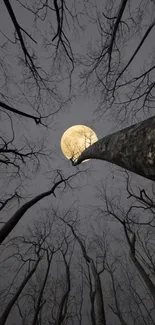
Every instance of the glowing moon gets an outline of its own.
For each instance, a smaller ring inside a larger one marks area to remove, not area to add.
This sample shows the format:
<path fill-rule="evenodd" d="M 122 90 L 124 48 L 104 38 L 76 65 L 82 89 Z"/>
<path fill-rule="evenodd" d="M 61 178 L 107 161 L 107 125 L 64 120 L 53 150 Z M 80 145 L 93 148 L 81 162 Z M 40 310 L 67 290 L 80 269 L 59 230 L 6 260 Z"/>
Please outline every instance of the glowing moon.
<path fill-rule="evenodd" d="M 76 160 L 83 151 L 92 144 L 98 140 L 98 139 L 94 131 L 90 128 L 86 126 L 82 125 L 74 125 L 65 131 L 61 139 L 61 149 L 64 155 L 69 159 L 71 159 Z"/>

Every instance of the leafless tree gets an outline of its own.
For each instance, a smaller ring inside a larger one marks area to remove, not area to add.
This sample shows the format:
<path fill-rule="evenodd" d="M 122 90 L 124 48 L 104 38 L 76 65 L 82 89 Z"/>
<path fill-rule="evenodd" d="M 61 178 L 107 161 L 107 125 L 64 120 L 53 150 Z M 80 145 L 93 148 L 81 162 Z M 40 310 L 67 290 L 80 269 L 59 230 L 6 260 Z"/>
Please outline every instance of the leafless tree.
<path fill-rule="evenodd" d="M 150 221 L 150 216 L 146 214 L 144 223 L 140 221 L 140 215 L 133 214 L 134 204 L 130 206 L 128 210 L 127 210 L 121 206 L 118 198 L 112 198 L 108 197 L 107 192 L 105 187 L 101 190 L 100 194 L 105 204 L 103 208 L 99 209 L 101 213 L 106 214 L 110 216 L 121 224 L 124 231 L 124 234 L 128 245 L 130 257 L 135 267 L 145 284 L 153 299 L 155 300 L 155 286 L 153 278 L 151 278 L 151 271 L 153 268 L 152 264 L 153 262 L 153 253 L 150 240 L 150 246 L 148 243 L 151 238 L 148 229 L 152 228 Z M 146 203 L 144 198 L 144 208 Z M 146 229 L 142 230 L 145 225 Z M 127 188 L 129 185 L 127 182 Z"/>
<path fill-rule="evenodd" d="M 10 256 L 5 257 L 1 262 L 3 264 L 7 262 L 10 258 L 12 263 L 17 262 L 17 269 L 15 270 L 15 274 L 11 283 L 5 290 L 3 296 L 9 295 L 13 285 L 17 279 L 22 270 L 23 274 L 22 275 L 23 279 L 19 285 L 17 281 L 18 287 L 13 295 L 7 303 L 4 309 L 0 318 L 0 324 L 5 324 L 10 313 L 12 309 L 17 302 L 20 296 L 26 285 L 27 285 L 31 278 L 35 273 L 40 262 L 43 258 L 45 254 L 44 249 L 44 244 L 46 240 L 47 234 L 45 233 L 43 237 L 38 237 L 36 242 L 31 239 L 21 236 L 10 240 L 5 244 L 7 251 L 11 248 L 13 251 Z"/>
<path fill-rule="evenodd" d="M 148 113 L 154 106 L 154 52 L 151 41 L 155 24 L 153 12 L 155 7 L 154 1 L 139 1 L 137 2 L 125 0 L 120 0 L 116 1 L 107 1 L 100 6 L 97 2 L 95 9 L 96 14 L 94 19 L 98 30 L 98 37 L 96 43 L 92 42 L 91 48 L 89 47 L 87 55 L 83 62 L 85 69 L 81 76 L 83 84 L 89 89 L 100 95 L 100 101 L 98 107 L 100 117 L 106 111 L 112 109 L 113 114 L 120 120 L 126 121 L 130 118 L 134 118 L 140 110 Z M 144 48 L 147 48 L 147 53 L 144 57 Z"/>
<path fill-rule="evenodd" d="M 106 324 L 106 321 L 104 303 L 100 275 L 103 272 L 104 268 L 102 270 L 98 271 L 93 258 L 88 254 L 84 243 L 83 241 L 74 229 L 74 221 L 71 223 L 66 221 L 64 217 L 63 220 L 71 230 L 76 240 L 80 246 L 81 251 L 86 263 L 90 269 L 93 277 L 94 285 L 94 290 L 92 293 L 91 287 L 92 283 L 90 279 L 89 281 L 90 285 L 91 307 L 91 321 L 93 322 L 95 318 L 96 325 L 102 324 Z M 94 313 L 94 301 L 96 301 L 95 315 Z"/>
<path fill-rule="evenodd" d="M 4 290 L 3 297 L 7 297 L 7 302 L 0 319 L 2 325 L 5 323 L 14 305 L 18 309 L 22 322 L 28 321 L 28 316 L 32 316 L 29 320 L 33 324 L 38 324 L 41 318 L 44 318 L 47 312 L 49 322 L 52 317 L 51 311 L 53 308 L 54 316 L 54 324 L 64 324 L 66 317 L 69 321 L 70 315 L 68 308 L 68 304 L 70 300 L 69 295 L 71 288 L 71 280 L 70 265 L 74 246 L 74 242 L 66 232 L 65 229 L 60 229 L 60 223 L 59 225 L 59 229 L 54 216 L 46 213 L 45 217 L 36 219 L 33 226 L 29 227 L 28 231 L 25 235 L 13 238 L 4 245 L 9 254 L 10 247 L 13 251 L 10 256 L 6 257 L 6 251 L 2 263 L 9 267 L 8 261 L 10 258 L 13 265 L 15 260 L 18 264 L 14 270 L 15 274 L 9 286 Z M 51 265 L 55 268 L 55 263 L 61 263 L 61 266 L 65 266 L 64 284 L 61 288 L 62 293 L 60 295 L 60 290 L 55 293 L 59 301 L 56 305 L 51 301 L 54 297 L 50 291 L 52 277 L 54 276 Z M 13 295 L 13 298 L 10 291 L 15 285 L 15 281 L 17 281 L 17 289 Z M 20 285 L 18 283 L 18 277 L 21 273 L 23 279 Z M 29 315 L 24 314 L 27 308 L 29 311 Z M 54 236 L 54 232 L 57 226 L 57 235 Z M 33 300 L 33 304 L 29 305 L 29 300 Z M 56 256 L 56 260 L 53 261 L 54 256 Z M 48 311 L 48 304 L 50 308 Z M 32 307 L 34 303 L 34 309 Z"/>
<path fill-rule="evenodd" d="M 127 325 L 127 323 L 124 319 L 122 312 L 121 308 L 120 310 L 119 301 L 117 295 L 117 291 L 114 278 L 113 273 L 110 269 L 110 273 L 113 289 L 112 294 L 113 294 L 115 302 L 115 310 L 111 305 L 110 307 L 114 313 L 114 315 L 115 313 L 120 321 L 121 325 Z"/>
<path fill-rule="evenodd" d="M 99 230 L 97 226 L 97 230 L 96 234 L 93 228 L 92 231 L 90 226 L 90 238 L 88 242 L 89 242 L 87 250 L 88 250 L 87 254 L 88 256 L 92 255 L 93 257 L 94 263 L 96 270 L 97 273 L 100 278 L 101 287 L 103 292 L 104 292 L 103 287 L 105 290 L 104 285 L 104 281 L 102 281 L 104 277 L 105 273 L 106 256 L 108 253 L 108 248 L 106 244 L 105 236 L 105 232 L 103 231 L 102 230 L 100 235 Z M 90 306 L 90 313 L 88 314 L 88 318 L 90 318 L 89 323 L 91 320 L 91 324 L 94 325 L 98 324 L 98 317 L 97 315 L 99 311 L 96 310 L 96 305 L 98 302 L 96 295 L 97 285 L 93 283 L 95 283 L 94 279 L 95 273 L 92 272 L 92 268 L 91 264 L 86 261 L 85 265 L 82 264 L 81 260 L 79 264 L 80 267 L 80 271 L 83 276 L 85 282 L 89 292 Z M 106 310 L 104 306 L 105 312 L 106 315 Z M 83 240 L 83 244 L 84 246 L 84 242 Z M 86 292 L 86 287 L 85 290 Z"/>
<path fill-rule="evenodd" d="M 55 196 L 55 191 L 57 187 L 61 184 L 65 184 L 63 185 L 66 186 L 70 178 L 72 178 L 72 176 L 70 176 L 67 178 L 63 178 L 60 173 L 58 173 L 59 177 L 59 181 L 55 181 L 55 183 L 50 190 L 40 194 L 41 195 L 38 195 L 34 198 L 21 206 L 15 213 L 3 226 L 0 230 L 0 243 L 2 243 L 13 229 L 28 209 L 29 209 L 38 202 L 44 198 L 52 194 Z M 77 173 L 73 175 L 77 175 Z"/>
<path fill-rule="evenodd" d="M 142 285 L 141 279 L 137 273 L 133 268 L 126 256 L 122 254 L 121 258 L 115 257 L 111 263 L 106 265 L 106 269 L 110 276 L 108 283 L 108 304 L 111 312 L 116 316 L 119 321 L 120 325 L 137 324 L 154 324 L 154 305 L 147 293 L 147 292 Z"/>
<path fill-rule="evenodd" d="M 9 201 L 19 199 L 20 201 L 23 184 L 23 179 L 32 178 L 32 174 L 38 171 L 45 162 L 51 163 L 52 146 L 49 148 L 47 141 L 48 132 L 50 131 L 53 120 L 59 111 L 68 105 L 72 97 L 71 91 L 72 75 L 76 65 L 76 59 L 71 42 L 72 36 L 71 29 L 77 35 L 83 28 L 83 17 L 86 13 L 82 0 L 77 7 L 76 2 L 72 5 L 63 0 L 59 1 L 55 0 L 50 3 L 46 0 L 42 2 L 34 1 L 32 5 L 23 0 L 18 1 L 14 4 L 8 0 L 2 2 L 2 10 L 9 24 L 0 26 L 0 65 L 1 77 L 0 100 L 0 176 L 2 179 L 2 193 L 5 185 L 5 199 L 0 192 L 1 209 L 7 206 Z M 23 23 L 21 17 L 27 17 L 26 21 L 32 22 L 31 27 L 29 24 Z M 64 84 L 64 80 L 66 80 L 66 91 L 62 93 L 62 89 L 60 85 Z"/>

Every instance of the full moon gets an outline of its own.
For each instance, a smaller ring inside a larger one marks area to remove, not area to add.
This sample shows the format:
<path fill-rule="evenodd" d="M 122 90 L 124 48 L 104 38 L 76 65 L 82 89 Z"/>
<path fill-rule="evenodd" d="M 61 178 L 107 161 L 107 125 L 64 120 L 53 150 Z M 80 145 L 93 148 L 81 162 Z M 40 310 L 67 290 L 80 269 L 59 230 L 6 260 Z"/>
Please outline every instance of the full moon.
<path fill-rule="evenodd" d="M 61 139 L 61 149 L 64 155 L 69 159 L 71 159 L 76 160 L 85 149 L 98 140 L 98 139 L 94 131 L 90 128 L 86 126 L 82 125 L 74 125 L 65 131 Z"/>

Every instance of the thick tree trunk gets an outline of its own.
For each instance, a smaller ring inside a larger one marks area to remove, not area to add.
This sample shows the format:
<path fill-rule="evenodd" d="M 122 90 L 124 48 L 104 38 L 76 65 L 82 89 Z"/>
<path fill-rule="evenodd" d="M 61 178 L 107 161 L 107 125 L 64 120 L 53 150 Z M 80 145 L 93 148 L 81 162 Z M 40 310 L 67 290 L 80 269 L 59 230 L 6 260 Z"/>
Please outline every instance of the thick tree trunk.
<path fill-rule="evenodd" d="M 90 269 L 90 265 L 88 265 L 88 270 L 89 280 L 89 284 L 90 290 L 89 292 L 91 305 L 90 310 L 91 321 L 92 325 L 96 325 L 95 309 L 95 297 L 96 293 L 94 289 L 93 291 L 92 279 L 91 278 Z"/>
<path fill-rule="evenodd" d="M 104 308 L 103 296 L 101 283 L 100 276 L 98 273 L 93 260 L 90 257 L 90 264 L 92 272 L 94 279 L 95 287 L 95 291 L 96 309 L 96 325 L 106 325 L 105 313 Z"/>
<path fill-rule="evenodd" d="M 95 294 L 96 294 L 94 290 L 90 295 L 91 304 L 91 308 L 90 312 L 92 325 L 96 325 L 95 310 L 94 306 L 95 298 Z"/>
<path fill-rule="evenodd" d="M 1 317 L 0 318 L 0 325 L 4 325 L 5 324 L 8 317 L 12 308 L 17 300 L 20 294 L 29 280 L 35 272 L 40 260 L 41 259 L 38 259 L 34 267 L 28 274 L 24 279 L 17 291 L 13 297 L 9 302 Z"/>
<path fill-rule="evenodd" d="M 106 136 L 90 146 L 82 152 L 79 158 L 75 161 L 73 161 L 73 165 L 78 165 L 83 161 L 87 159 L 99 159 L 107 161 L 120 166 L 142 176 L 155 181 L 155 116 L 136 124 L 117 132 L 110 135 Z"/>

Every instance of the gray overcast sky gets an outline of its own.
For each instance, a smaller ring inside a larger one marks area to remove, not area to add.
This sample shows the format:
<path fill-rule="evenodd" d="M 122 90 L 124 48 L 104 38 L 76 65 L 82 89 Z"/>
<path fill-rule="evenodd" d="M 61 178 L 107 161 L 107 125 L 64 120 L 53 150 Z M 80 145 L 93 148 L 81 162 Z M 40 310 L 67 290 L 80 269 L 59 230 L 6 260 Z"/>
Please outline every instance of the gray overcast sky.
<path fill-rule="evenodd" d="M 99 103 L 99 92 L 96 92 L 96 96 L 93 94 L 80 93 L 77 90 L 81 68 L 77 68 L 73 74 L 73 86 L 75 97 L 70 104 L 55 115 L 49 129 L 36 125 L 33 121 L 27 120 L 19 116 L 13 117 L 16 135 L 16 142 L 18 146 L 22 146 L 25 136 L 37 142 L 45 133 L 47 148 L 52 151 L 51 159 L 48 163 L 44 160 L 36 174 L 30 172 L 29 179 L 25 178 L 22 183 L 21 192 L 27 199 L 49 188 L 51 184 L 52 171 L 56 169 L 61 169 L 65 175 L 73 173 L 77 170 L 63 155 L 60 148 L 60 143 L 61 137 L 64 131 L 71 126 L 77 124 L 84 124 L 92 126 L 99 138 L 123 127 L 117 118 L 117 111 L 110 112 L 101 117 L 95 112 Z M 91 206 L 95 205 L 99 202 L 96 198 L 96 187 L 101 180 L 106 180 L 114 195 L 117 191 L 122 190 L 122 200 L 126 205 L 129 202 L 125 199 L 123 175 L 121 169 L 99 160 L 92 160 L 79 167 L 81 169 L 90 168 L 90 174 L 82 176 L 75 180 L 75 185 L 79 185 L 79 190 L 64 192 L 63 196 L 59 196 L 55 199 L 51 198 L 54 205 L 59 206 L 61 210 L 69 208 L 74 203 L 80 207 L 81 215 L 88 215 Z M 85 27 L 84 31 L 80 31 L 76 37 L 72 29 L 68 33 L 71 40 L 74 52 L 82 55 L 86 53 L 87 46 L 89 46 L 89 42 L 95 43 L 95 40 L 99 39 L 98 31 L 93 23 L 88 24 L 89 18 L 83 22 Z M 16 92 L 20 91 L 24 86 L 21 82 L 22 78 L 21 73 L 22 68 L 18 64 L 16 48 L 12 43 L 6 62 L 12 66 L 12 71 L 15 78 L 16 86 L 10 81 L 9 87 L 10 95 L 9 102 L 11 102 L 11 95 L 13 98 L 13 105 L 15 108 L 16 100 Z M 19 22 L 25 30 L 31 34 L 33 30 L 32 15 L 24 10 L 17 1 L 13 0 L 11 3 Z M 51 62 L 49 50 L 43 50 L 41 36 L 36 30 L 33 36 L 38 42 L 34 47 L 38 56 L 38 65 L 42 63 L 46 71 L 51 70 Z M 25 228 L 31 224 L 35 214 L 41 207 L 45 207 L 50 204 L 49 197 L 30 210 L 22 219 L 16 227 L 15 234 L 19 234 Z M 3 2 L 0 2 L 0 29 L 9 39 L 13 39 L 14 29 Z M 130 70 L 131 75 L 139 72 L 148 55 L 152 50 L 152 33 L 146 41 L 145 47 L 136 58 Z M 129 41 L 124 51 L 125 52 L 124 61 L 131 56 L 135 47 L 143 34 L 143 30 L 140 34 L 135 36 L 134 40 Z M 13 178 L 11 182 L 1 178 L 1 195 L 4 191 L 4 186 L 6 186 L 5 190 L 9 192 L 13 188 L 21 181 Z M 17 101 L 17 108 L 30 113 L 35 113 L 21 95 Z M 148 181 L 143 179 L 139 176 L 132 174 L 133 185 L 143 184 L 149 188 L 152 184 Z M 6 117 L 2 116 L 1 125 L 1 131 L 9 135 L 10 129 L 10 122 Z M 148 111 L 145 115 L 141 110 L 135 119 L 124 122 L 124 126 L 143 119 L 149 116 Z M 63 82 L 58 82 L 59 92 L 65 95 L 68 90 L 68 81 L 64 80 Z M 56 101 L 50 104 L 47 99 L 46 113 L 57 109 Z M 100 12 L 102 7 L 103 1 L 97 0 L 96 2 Z M 10 214 L 17 209 L 17 204 L 12 203 Z M 1 32 L 0 41 L 3 43 L 5 38 Z M 8 211 L 4 212 L 4 218 L 9 218 Z M 140 1 L 132 1 L 132 5 L 138 5 Z M 146 24 L 151 15 L 146 16 Z M 113 224 L 113 232 L 117 224 Z M 30 103 L 32 94 L 30 88 Z M 120 3 L 120 1 L 116 1 L 116 6 Z M 60 78 L 58 73 L 55 78 Z M 53 15 L 53 25 L 55 24 Z M 150 111 L 151 116 L 154 111 Z M 79 9 L 81 5 L 79 0 Z M 18 85 L 22 88 L 19 90 Z M 116 231 L 120 230 L 119 226 Z M 43 32 L 46 27 L 44 25 Z"/>
<path fill-rule="evenodd" d="M 71 126 L 77 124 L 85 124 L 93 127 L 98 137 L 99 138 L 114 131 L 114 127 L 118 129 L 119 127 L 116 123 L 112 123 L 112 118 L 97 119 L 96 115 L 94 115 L 94 111 L 97 107 L 98 99 L 91 96 L 92 95 L 81 94 L 81 96 L 77 95 L 70 105 L 55 115 L 54 121 L 51 125 L 51 129 L 47 131 L 47 137 L 48 147 L 53 150 L 53 159 L 51 161 L 51 169 L 59 168 L 70 173 L 75 172 L 75 168 L 70 164 L 63 155 L 60 148 L 60 143 L 61 137 L 64 131 Z M 15 118 L 16 127 L 17 141 L 23 137 L 23 129 L 30 138 L 30 133 L 37 140 L 40 135 L 40 132 L 46 132 L 43 127 L 38 128 L 32 121 L 22 119 L 21 117 Z M 97 33 L 96 28 L 92 25 L 78 36 L 77 37 L 77 41 L 73 43 L 73 50 L 82 53 L 86 50 L 88 40 L 93 41 L 96 37 Z M 33 30 L 32 23 L 32 15 L 28 13 L 26 14 L 16 1 L 13 1 L 12 5 L 15 10 L 17 18 L 24 28 L 31 34 Z M 13 27 L 5 7 L 2 2 L 1 4 L 0 16 L 1 14 L 0 25 L 1 29 L 6 35 L 9 38 L 13 37 Z M 49 185 L 48 177 L 41 174 L 47 170 L 46 163 L 34 179 L 36 180 L 30 181 L 32 194 L 33 193 L 32 188 L 36 194 L 36 184 L 38 192 L 39 192 L 47 188 L 48 183 Z M 93 161 L 88 163 L 85 167 L 90 166 L 94 171 L 94 176 L 96 180 L 107 175 L 111 169 L 105 162 Z M 89 197 L 92 190 L 89 186 L 89 189 L 82 191 L 81 199 L 87 204 L 87 198 L 89 202 Z M 49 57 L 49 53 L 40 53 L 42 50 L 39 36 L 36 35 L 37 42 L 39 43 L 36 47 L 37 53 L 40 58 L 45 54 Z M 17 65 L 14 72 L 18 81 L 20 79 L 20 70 Z M 77 84 L 78 78 L 78 69 L 73 77 L 73 83 Z M 45 62 L 45 68 L 48 70 L 50 66 L 50 61 Z M 67 82 L 60 86 L 63 92 L 66 87 Z M 28 105 L 24 105 L 22 109 L 28 111 Z M 12 52 L 8 59 L 12 64 Z M 1 35 L 2 41 L 5 38 Z M 85 22 L 85 26 L 87 27 L 87 22 Z M 90 179 L 88 183 L 92 183 Z M 22 123 L 18 123 L 19 120 Z"/>
<path fill-rule="evenodd" d="M 88 97 L 86 93 L 80 94 L 77 92 L 75 99 L 55 116 L 49 130 L 36 126 L 34 121 L 26 120 L 18 116 L 14 118 L 16 133 L 16 140 L 19 146 L 24 135 L 37 141 L 41 137 L 44 131 L 46 135 L 47 147 L 53 151 L 50 165 L 43 163 L 37 174 L 29 180 L 24 180 L 24 194 L 28 197 L 32 196 L 47 189 L 51 183 L 50 170 L 60 169 L 65 173 L 70 173 L 75 172 L 75 168 L 70 164 L 63 155 L 60 148 L 60 142 L 63 132 L 69 127 L 75 124 L 85 124 L 93 127 L 98 137 L 99 138 L 118 129 L 123 128 L 117 119 L 114 111 L 100 118 L 93 112 L 97 109 L 99 101 L 99 93 L 96 94 L 96 98 L 90 91 Z M 81 191 L 70 193 L 66 193 L 61 200 L 66 207 L 70 206 L 75 199 L 80 206 L 87 206 L 88 203 L 95 204 L 95 192 L 94 185 L 97 185 L 100 180 L 109 177 L 110 183 L 112 180 L 112 188 L 122 187 L 123 183 L 121 179 L 121 169 L 115 166 L 110 165 L 101 161 L 93 160 L 83 164 L 81 168 L 91 168 L 91 177 L 80 178 L 79 183 L 83 187 Z M 38 44 L 34 46 L 40 61 L 44 66 L 47 71 L 51 68 L 50 63 L 50 56 L 49 49 L 43 51 L 41 38 L 38 32 L 33 33 L 32 14 L 27 12 L 19 5 L 17 1 L 12 1 L 12 5 L 20 24 L 37 40 Z M 90 24 L 85 20 L 84 22 L 85 30 L 75 37 L 71 29 L 69 35 L 72 41 L 74 51 L 81 54 L 85 53 L 90 41 L 93 43 L 99 38 L 97 30 L 94 24 Z M 11 66 L 13 61 L 15 62 L 12 70 L 17 83 L 17 87 L 10 83 L 11 96 L 13 96 L 14 103 L 16 103 L 15 92 L 18 92 L 18 84 L 20 87 L 21 73 L 21 69 L 18 65 L 15 48 L 13 44 L 7 59 Z M 13 39 L 14 28 L 2 1 L 0 4 L 0 29 L 9 39 Z M 140 52 L 131 68 L 131 74 L 138 71 L 141 67 L 151 49 L 151 45 L 152 35 L 147 40 L 147 46 Z M 125 54 L 128 59 L 141 36 L 141 35 L 135 37 L 133 41 L 129 42 L 125 50 Z M 29 212 L 27 216 L 23 218 L 17 226 L 16 231 L 23 225 L 27 225 L 28 220 L 31 220 L 33 213 Z M 73 84 L 75 88 L 75 94 L 77 86 L 79 70 L 77 69 L 73 75 Z M 68 88 L 68 82 L 63 81 L 60 85 L 60 91 L 65 94 Z M 30 111 L 29 105 L 25 103 L 21 106 L 17 105 L 19 109 L 28 112 Z M 2 129 L 10 131 L 7 118 L 2 125 Z M 144 182 L 143 178 L 133 175 L 135 181 Z M 141 111 L 136 121 L 146 117 Z M 98 8 L 102 7 L 102 1 L 97 1 Z M 1 34 L 1 41 L 7 39 Z M 48 109 L 53 111 L 53 107 L 48 107 Z M 145 180 L 146 184 L 150 182 Z"/>
<path fill-rule="evenodd" d="M 80 94 L 77 92 L 75 99 L 55 116 L 53 121 L 50 125 L 51 129 L 47 130 L 42 127 L 37 127 L 33 121 L 26 120 L 18 116 L 13 119 L 16 126 L 16 140 L 19 145 L 24 134 L 37 141 L 44 131 L 46 135 L 47 146 L 53 152 L 50 164 L 43 163 L 39 171 L 34 178 L 31 176 L 30 180 L 24 180 L 24 193 L 29 197 L 45 190 L 50 186 L 51 182 L 50 170 L 60 169 L 65 173 L 69 173 L 75 172 L 75 168 L 69 163 L 63 155 L 60 148 L 60 143 L 61 137 L 64 131 L 71 126 L 77 124 L 85 124 L 93 127 L 98 137 L 99 138 L 118 129 L 123 128 L 113 112 L 100 118 L 94 112 L 97 108 L 99 101 L 99 92 L 95 96 L 90 93 L 87 97 L 86 93 Z M 81 165 L 79 169 L 88 168 L 92 169 L 91 177 L 79 178 L 78 183 L 84 187 L 77 192 L 69 193 L 65 193 L 63 198 L 61 198 L 61 203 L 67 207 L 71 205 L 73 201 L 77 201 L 80 206 L 86 206 L 90 204 L 95 204 L 95 196 L 96 190 L 93 186 L 98 184 L 98 181 L 108 178 L 113 188 L 122 187 L 123 183 L 121 179 L 121 169 L 98 160 L 93 160 Z M 12 5 L 20 24 L 37 40 L 38 44 L 34 46 L 40 61 L 44 66 L 47 71 L 51 68 L 50 63 L 50 59 L 45 59 L 46 57 L 50 58 L 49 48 L 43 51 L 41 38 L 39 33 L 33 29 L 32 20 L 32 14 L 27 12 L 19 5 L 17 1 L 12 1 Z M 81 54 L 85 53 L 90 42 L 94 43 L 99 37 L 95 24 L 88 24 L 85 18 L 84 25 L 86 30 L 78 32 L 80 33 L 75 37 L 71 28 L 69 36 L 72 41 L 73 51 Z M 5 7 L 1 1 L 0 8 L 0 30 L 9 38 L 13 38 L 14 29 Z M 12 44 L 11 51 L 8 56 L 8 61 L 12 65 L 13 59 L 15 63 L 15 67 L 13 67 L 13 72 L 17 82 L 16 92 L 18 92 L 18 85 L 20 85 L 21 76 L 20 78 L 21 69 L 18 65 L 15 48 Z M 144 50 L 137 57 L 134 64 L 131 68 L 131 73 L 137 73 L 151 48 L 151 35 L 147 42 L 149 46 L 145 46 Z M 128 59 L 139 39 L 137 35 L 133 41 L 129 42 L 125 50 L 125 54 Z M 27 225 L 28 220 L 32 220 L 33 212 L 30 211 L 20 222 L 17 227 L 16 232 L 23 225 Z M 75 94 L 77 86 L 79 70 L 77 68 L 73 77 L 73 84 L 75 88 Z M 68 88 L 68 82 L 63 81 L 60 86 L 60 91 L 65 94 Z M 18 103 L 18 108 L 27 112 L 29 111 L 29 105 L 25 104 L 20 107 Z M 141 182 L 141 177 L 133 175 L 134 180 Z M 146 118 L 141 111 L 138 119 Z M 97 1 L 98 8 L 102 7 L 102 1 Z M 5 121 L 2 127 L 6 128 L 8 121 Z M 12 89 L 11 92 L 15 97 L 13 85 L 11 84 Z M 45 205 L 48 199 L 40 203 Z M 1 33 L 2 42 L 5 39 Z M 53 111 L 53 107 L 48 107 L 48 109 Z M 51 19 L 55 19 L 54 15 Z M 37 205 L 34 209 L 37 210 Z M 58 205 L 60 203 L 58 198 Z"/>

